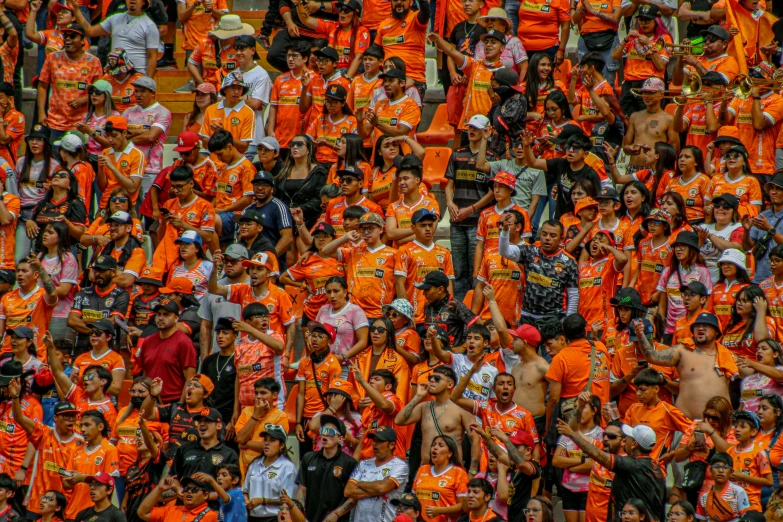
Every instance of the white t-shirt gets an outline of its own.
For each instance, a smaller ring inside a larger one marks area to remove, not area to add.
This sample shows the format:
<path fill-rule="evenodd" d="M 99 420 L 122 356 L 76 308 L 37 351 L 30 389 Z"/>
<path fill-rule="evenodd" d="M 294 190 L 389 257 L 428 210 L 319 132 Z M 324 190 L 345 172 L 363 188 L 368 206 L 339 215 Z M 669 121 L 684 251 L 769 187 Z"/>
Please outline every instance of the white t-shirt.
<path fill-rule="evenodd" d="M 706 240 L 700 250 L 705 259 L 705 264 L 709 271 L 713 285 L 717 284 L 719 278 L 720 272 L 717 262 L 723 252 L 713 245 L 711 241 Z M 742 223 L 736 223 L 730 224 L 723 229 L 717 232 L 715 223 L 706 223 L 699 226 L 724 240 L 728 241 L 735 230 L 742 228 Z"/>
<path fill-rule="evenodd" d="M 400 498 L 407 483 L 409 469 L 406 462 L 394 456 L 390 461 L 376 467 L 375 458 L 361 460 L 349 479 L 359 482 L 371 482 L 390 478 L 399 486 L 384 495 L 359 500 L 351 513 L 351 522 L 392 522 L 396 516 L 396 509 L 389 503 L 394 499 Z"/>
<path fill-rule="evenodd" d="M 243 82 L 249 87 L 248 94 L 250 98 L 259 100 L 267 107 L 270 103 L 270 98 L 272 83 L 268 73 L 261 67 L 257 65 L 254 68 L 246 72 L 242 72 L 243 78 Z M 265 137 L 264 126 L 264 110 L 259 111 L 255 111 L 255 125 L 254 144 L 258 144 L 261 139 Z"/>
<path fill-rule="evenodd" d="M 112 15 L 99 24 L 112 37 L 111 44 L 112 49 L 122 48 L 126 50 L 129 59 L 134 65 L 135 70 L 147 75 L 147 58 L 146 53 L 148 49 L 157 49 L 160 42 L 160 35 L 157 27 L 151 19 L 145 14 L 132 16 L 126 12 Z"/>
<path fill-rule="evenodd" d="M 463 397 L 474 400 L 487 401 L 494 396 L 493 389 L 495 379 L 498 373 L 497 368 L 485 362 L 479 371 L 473 374 L 471 380 L 463 393 Z M 454 370 L 458 379 L 467 374 L 468 374 L 473 364 L 465 354 L 451 353 L 452 360 L 449 366 Z"/>

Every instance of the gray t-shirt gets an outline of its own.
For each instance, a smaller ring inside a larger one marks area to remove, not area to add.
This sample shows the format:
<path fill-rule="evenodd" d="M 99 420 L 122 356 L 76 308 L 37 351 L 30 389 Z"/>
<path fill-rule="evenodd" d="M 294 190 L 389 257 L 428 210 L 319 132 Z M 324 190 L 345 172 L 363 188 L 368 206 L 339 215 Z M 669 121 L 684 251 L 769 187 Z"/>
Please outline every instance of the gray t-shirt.
<path fill-rule="evenodd" d="M 512 173 L 517 178 L 516 187 L 517 193 L 511 198 L 514 203 L 529 211 L 532 195 L 537 195 L 543 198 L 547 196 L 545 177 L 544 171 L 530 167 L 517 165 L 514 160 L 506 160 L 490 161 L 490 173 L 492 177 L 501 171 L 506 171 Z M 546 202 L 539 202 L 540 205 Z"/>
<path fill-rule="evenodd" d="M 111 45 L 113 49 L 122 48 L 126 50 L 129 59 L 134 65 L 134 69 L 146 75 L 147 71 L 147 58 L 146 53 L 148 49 L 158 49 L 160 37 L 157 26 L 145 13 L 138 16 L 132 16 L 127 13 L 118 13 L 107 18 L 99 25 L 112 36 Z"/>
<path fill-rule="evenodd" d="M 242 319 L 242 309 L 240 304 L 230 302 L 225 298 L 207 292 L 201 300 L 198 315 L 201 319 L 215 323 L 222 317 L 232 317 L 238 319 Z M 216 343 L 216 334 L 213 327 L 212 336 L 212 341 L 211 345 L 213 354 L 219 350 Z M 218 285 L 225 286 L 230 284 L 226 277 L 218 281 Z"/>
<path fill-rule="evenodd" d="M 272 83 L 269 74 L 260 66 L 256 65 L 253 69 L 243 73 L 243 81 L 249 87 L 248 94 L 249 97 L 261 101 L 265 106 L 269 106 Z M 261 139 L 265 137 L 264 124 L 264 110 L 259 111 L 255 111 L 255 133 L 253 143 L 257 145 Z"/>

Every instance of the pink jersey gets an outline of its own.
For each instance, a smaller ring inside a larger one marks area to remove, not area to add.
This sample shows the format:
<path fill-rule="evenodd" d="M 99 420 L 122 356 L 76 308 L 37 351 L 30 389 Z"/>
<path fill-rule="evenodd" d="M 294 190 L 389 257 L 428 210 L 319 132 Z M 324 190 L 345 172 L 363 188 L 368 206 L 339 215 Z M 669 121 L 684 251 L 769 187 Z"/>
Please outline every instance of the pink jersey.
<path fill-rule="evenodd" d="M 68 295 L 59 298 L 58 302 L 52 314 L 52 318 L 67 318 L 73 306 L 74 301 L 74 297 L 78 289 L 78 264 L 72 253 L 66 252 L 61 260 L 57 257 L 53 258 L 43 257 L 41 261 L 42 265 L 51 278 L 55 285 L 58 286 L 62 283 L 71 283 L 73 286 Z"/>
<path fill-rule="evenodd" d="M 278 409 L 284 410 L 285 406 L 286 388 L 283 376 L 283 360 L 281 355 L 275 352 L 265 344 L 244 333 L 236 342 L 234 358 L 239 384 L 239 400 L 242 407 L 255 406 L 255 394 L 254 383 L 259 379 L 268 377 L 276 380 L 281 386 L 281 390 L 278 396 Z M 282 342 L 285 338 L 281 334 L 269 329 L 266 333 Z"/>
<path fill-rule="evenodd" d="M 758 411 L 758 407 L 761 399 L 764 395 L 771 394 L 779 396 L 783 396 L 783 385 L 773 380 L 769 377 L 757 372 L 750 375 L 742 379 L 741 384 L 741 409 L 754 412 Z M 774 366 L 778 370 L 783 370 L 783 366 Z"/>
<path fill-rule="evenodd" d="M 335 342 L 331 346 L 331 352 L 336 355 L 343 355 L 351 349 L 356 342 L 356 338 L 355 331 L 363 327 L 369 327 L 368 320 L 364 311 L 359 307 L 352 303 L 348 303 L 340 312 L 334 313 L 331 305 L 324 306 L 319 311 L 316 317 L 316 321 L 333 326 L 337 333 Z"/>
<path fill-rule="evenodd" d="M 163 151 L 163 144 L 165 143 L 172 119 L 171 112 L 165 107 L 156 101 L 155 103 L 145 109 L 138 105 L 133 106 L 126 110 L 122 115 L 128 120 L 128 127 L 129 131 L 148 130 L 153 127 L 160 128 L 163 132 L 153 144 L 135 145 L 145 155 L 147 162 L 147 166 L 145 173 L 157 174 L 162 169 Z"/>

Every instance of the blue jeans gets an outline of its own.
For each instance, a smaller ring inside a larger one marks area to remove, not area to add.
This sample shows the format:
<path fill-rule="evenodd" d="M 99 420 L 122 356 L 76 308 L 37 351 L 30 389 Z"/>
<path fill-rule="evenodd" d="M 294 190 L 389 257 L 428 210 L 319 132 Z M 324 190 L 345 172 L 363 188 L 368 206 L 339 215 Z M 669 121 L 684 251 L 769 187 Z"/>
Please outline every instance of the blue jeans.
<path fill-rule="evenodd" d="M 513 35 L 517 36 L 519 20 L 520 0 L 506 0 L 504 6 L 506 12 L 508 17 L 512 21 L 513 29 Z"/>
<path fill-rule="evenodd" d="M 613 49 L 620 45 L 619 36 L 615 36 L 612 46 L 607 50 L 600 53 L 605 61 L 606 65 L 602 73 L 610 86 L 614 86 L 616 76 L 620 66 L 620 62 L 617 60 L 613 60 L 611 56 Z M 580 36 L 578 40 L 578 60 L 580 61 L 589 50 L 587 48 L 583 37 Z"/>
<path fill-rule="evenodd" d="M 236 225 L 233 219 L 235 215 L 233 212 L 220 212 L 216 215 L 221 221 L 222 225 L 222 229 L 219 241 L 221 244 L 233 242 L 236 229 Z"/>
<path fill-rule="evenodd" d="M 472 287 L 472 280 L 474 253 L 477 247 L 477 226 L 457 226 L 452 223 L 450 229 L 451 251 L 455 277 L 454 284 L 454 298 L 461 301 Z"/>

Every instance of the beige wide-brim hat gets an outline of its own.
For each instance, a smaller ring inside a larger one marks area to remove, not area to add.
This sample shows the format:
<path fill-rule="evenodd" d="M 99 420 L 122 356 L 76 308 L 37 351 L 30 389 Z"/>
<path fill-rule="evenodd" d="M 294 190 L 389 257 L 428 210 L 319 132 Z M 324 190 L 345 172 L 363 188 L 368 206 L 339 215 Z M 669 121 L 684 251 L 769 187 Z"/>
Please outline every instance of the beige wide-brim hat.
<path fill-rule="evenodd" d="M 478 18 L 478 23 L 486 28 L 488 19 L 501 19 L 505 20 L 506 24 L 505 34 L 511 34 L 513 27 L 512 22 L 503 8 L 498 7 L 494 7 L 489 10 L 486 15 L 482 16 Z"/>
<path fill-rule="evenodd" d="M 240 17 L 237 15 L 227 14 L 221 18 L 216 29 L 215 29 L 207 34 L 212 35 L 221 40 L 246 35 L 255 35 L 255 30 L 251 25 L 242 22 Z"/>

